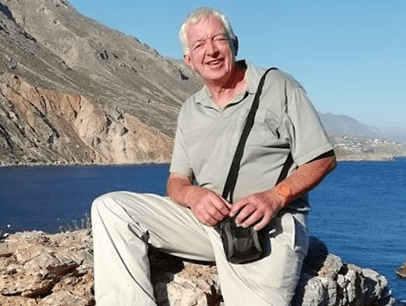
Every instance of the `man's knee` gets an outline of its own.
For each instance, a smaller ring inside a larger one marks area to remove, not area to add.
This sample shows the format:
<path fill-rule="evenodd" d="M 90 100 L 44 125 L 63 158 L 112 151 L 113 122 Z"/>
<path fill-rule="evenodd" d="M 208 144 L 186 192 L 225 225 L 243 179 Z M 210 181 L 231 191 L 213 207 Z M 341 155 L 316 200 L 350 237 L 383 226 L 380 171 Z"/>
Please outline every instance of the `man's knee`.
<path fill-rule="evenodd" d="M 102 211 L 106 209 L 108 205 L 107 203 L 111 202 L 113 196 L 111 193 L 107 193 L 100 196 L 95 199 L 94 200 L 91 206 L 91 211 L 92 215 L 97 212 Z"/>
<path fill-rule="evenodd" d="M 123 191 L 116 191 L 114 192 L 107 193 L 96 198 L 93 202 L 91 208 L 91 212 L 92 218 L 109 219 L 113 216 L 113 219 L 118 218 L 129 221 L 130 222 L 138 220 L 143 216 L 148 209 L 151 204 L 147 197 L 143 194 L 136 193 Z"/>
<path fill-rule="evenodd" d="M 120 192 L 111 192 L 102 195 L 96 198 L 93 202 L 91 206 L 91 215 L 93 220 L 95 218 L 106 219 L 108 215 L 120 213 L 118 212 L 122 210 L 121 207 L 119 199 L 120 197 Z"/>

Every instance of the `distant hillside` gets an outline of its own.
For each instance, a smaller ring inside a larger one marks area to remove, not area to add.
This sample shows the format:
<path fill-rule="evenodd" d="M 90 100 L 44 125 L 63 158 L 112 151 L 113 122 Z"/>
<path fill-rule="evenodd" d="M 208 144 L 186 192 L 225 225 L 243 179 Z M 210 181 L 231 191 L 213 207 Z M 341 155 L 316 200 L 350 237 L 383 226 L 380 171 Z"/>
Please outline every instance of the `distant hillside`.
<path fill-rule="evenodd" d="M 343 136 L 362 136 L 371 138 L 375 138 L 391 140 L 399 142 L 406 143 L 406 129 L 396 128 L 391 128 L 373 127 L 365 125 L 361 123 L 355 119 L 348 116 L 342 115 L 337 115 L 330 113 L 325 114 L 318 112 L 319 116 L 322 122 L 324 127 L 329 134 Z"/>
<path fill-rule="evenodd" d="M 389 139 L 403 143 L 406 143 L 406 128 L 394 127 L 378 127 L 379 131 L 385 136 L 385 138 Z"/>
<path fill-rule="evenodd" d="M 376 128 L 367 126 L 350 117 L 342 115 L 335 115 L 330 113 L 324 114 L 319 112 L 319 116 L 330 138 L 334 145 L 336 154 L 340 160 L 363 160 L 386 159 L 390 159 L 395 156 L 406 155 L 406 145 L 401 141 L 397 141 L 388 134 Z"/>
<path fill-rule="evenodd" d="M 359 122 L 355 119 L 344 115 L 335 115 L 331 113 L 318 113 L 324 127 L 329 134 L 345 135 L 352 136 L 365 136 L 369 137 L 382 138 L 384 137 L 380 132 L 375 129 L 365 125 Z"/>
<path fill-rule="evenodd" d="M 111 29 L 78 13 L 66 0 L 1 0 L 0 5 L 0 164 L 33 163 L 128 163 L 163 160 L 170 160 L 177 115 L 183 101 L 201 86 L 201 80 L 180 61 L 175 61 L 162 57 L 153 49 L 132 37 Z"/>

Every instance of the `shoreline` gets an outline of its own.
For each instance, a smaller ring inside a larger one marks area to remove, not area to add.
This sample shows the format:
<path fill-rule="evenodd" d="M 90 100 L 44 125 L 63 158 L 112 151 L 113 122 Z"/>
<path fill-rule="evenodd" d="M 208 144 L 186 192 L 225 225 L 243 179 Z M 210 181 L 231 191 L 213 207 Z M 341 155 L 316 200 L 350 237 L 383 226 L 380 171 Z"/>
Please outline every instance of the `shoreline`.
<path fill-rule="evenodd" d="M 0 164 L 0 168 L 11 168 L 13 167 L 17 168 L 44 167 L 74 167 L 78 166 L 79 167 L 84 166 L 82 167 L 101 166 L 114 166 L 123 167 L 127 166 L 150 165 L 157 165 L 170 164 L 170 161 L 156 161 L 150 160 L 152 161 L 142 161 L 130 163 L 34 163 L 24 164 L 20 163 L 14 164 Z"/>
<path fill-rule="evenodd" d="M 130 166 L 153 165 L 160 165 L 169 164 L 172 162 L 169 160 L 153 160 L 149 161 L 143 161 L 128 163 L 31 163 L 27 164 L 17 163 L 13 164 L 9 163 L 0 163 L 0 168 L 18 168 L 41 167 L 69 167 L 82 166 L 86 167 L 97 166 L 114 166 L 121 167 Z M 346 157 L 342 156 L 337 156 L 337 162 L 392 162 L 398 159 L 406 158 L 406 155 L 400 155 L 396 156 L 368 156 L 354 157 L 350 156 Z"/>

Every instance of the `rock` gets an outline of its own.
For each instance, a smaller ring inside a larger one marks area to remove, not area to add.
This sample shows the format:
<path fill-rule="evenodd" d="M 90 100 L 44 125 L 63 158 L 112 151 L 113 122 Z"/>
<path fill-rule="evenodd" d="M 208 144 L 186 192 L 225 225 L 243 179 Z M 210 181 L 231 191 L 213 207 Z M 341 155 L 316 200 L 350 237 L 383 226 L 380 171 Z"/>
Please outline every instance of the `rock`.
<path fill-rule="evenodd" d="M 23 79 L 13 74 L 0 74 L 0 150 L 2 146 L 2 134 L 4 137 L 3 146 L 10 157 L 3 160 L 12 162 L 13 158 L 27 164 L 35 162 L 44 163 L 84 164 L 89 163 L 116 163 L 120 164 L 142 162 L 161 162 L 170 160 L 173 143 L 172 138 L 143 123 L 136 117 L 127 113 L 123 113 L 119 108 L 98 103 L 92 98 L 79 95 L 61 93 L 56 91 L 32 86 Z"/>
<path fill-rule="evenodd" d="M 405 261 L 396 269 L 396 273 L 399 277 L 404 278 L 406 279 L 406 261 Z"/>
<path fill-rule="evenodd" d="M 9 235 L 6 240 L 0 243 L 0 305 L 5 306 L 39 306 L 90 306 L 95 304 L 93 292 L 93 261 L 92 238 L 89 230 L 78 231 L 51 235 L 40 232 L 26 232 Z M 339 306 L 349 305 L 360 306 L 368 305 L 377 306 L 386 306 L 395 305 L 395 301 L 391 294 L 386 278 L 371 269 L 363 269 L 354 265 L 344 263 L 338 256 L 329 253 L 325 244 L 315 237 L 311 237 L 309 253 L 305 260 L 293 305 L 314 306 L 324 305 Z M 151 269 L 151 277 L 154 287 L 156 299 L 159 306 L 223 306 L 216 266 L 212 265 L 186 261 L 151 249 L 150 255 Z"/>
<path fill-rule="evenodd" d="M 164 58 L 134 38 L 106 27 L 78 13 L 70 4 L 61 0 L 5 0 L 0 3 L 0 165 L 27 164 L 64 164 L 166 162 L 170 160 L 177 115 L 183 101 L 201 87 L 201 81 L 181 61 Z M 188 76 L 180 79 L 180 74 Z"/>
<path fill-rule="evenodd" d="M 337 306 L 354 305 L 395 305 L 395 300 L 392 295 L 391 291 L 388 287 L 388 283 L 385 277 L 370 269 L 363 269 L 354 265 L 344 263 L 338 256 L 329 253 L 326 245 L 321 241 L 315 237 L 311 237 L 308 255 L 305 259 L 300 281 L 299 282 L 294 300 L 292 305 L 312 306 L 325 305 Z"/>
<path fill-rule="evenodd" d="M 0 305 L 62 305 L 94 305 L 93 292 L 93 261 L 91 236 L 88 231 L 80 231 L 72 233 L 63 233 L 52 235 L 48 235 L 42 232 L 27 232 L 10 235 L 5 242 L 0 243 Z"/>

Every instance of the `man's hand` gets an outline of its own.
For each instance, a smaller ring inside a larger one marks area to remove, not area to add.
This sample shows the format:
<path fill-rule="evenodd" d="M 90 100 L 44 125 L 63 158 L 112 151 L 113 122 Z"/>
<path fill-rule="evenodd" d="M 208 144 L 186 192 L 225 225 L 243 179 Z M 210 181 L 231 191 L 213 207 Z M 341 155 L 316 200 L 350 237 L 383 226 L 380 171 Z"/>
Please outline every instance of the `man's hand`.
<path fill-rule="evenodd" d="M 202 224 L 209 226 L 214 226 L 224 219 L 229 216 L 231 205 L 219 195 L 208 189 L 200 187 L 194 186 L 192 177 L 185 177 L 175 173 L 171 173 L 168 182 L 168 193 L 171 199 L 183 206 L 190 207 L 193 213 Z"/>
<path fill-rule="evenodd" d="M 254 225 L 254 230 L 259 230 L 265 227 L 276 215 L 280 210 L 294 200 L 312 189 L 330 172 L 336 167 L 336 161 L 334 151 L 330 151 L 307 163 L 301 166 L 292 174 L 275 187 L 263 192 L 253 194 L 240 200 L 231 207 L 230 216 L 236 216 L 236 223 L 246 227 Z M 278 192 L 278 186 L 283 188 Z M 289 192 L 285 193 L 287 187 Z"/>
<path fill-rule="evenodd" d="M 253 194 L 240 200 L 233 205 L 230 212 L 230 216 L 236 216 L 236 223 L 244 227 L 248 227 L 255 224 L 254 229 L 256 230 L 260 230 L 270 223 L 272 219 L 276 216 L 280 209 L 283 207 L 282 202 L 283 198 L 273 189 L 266 192 L 258 193 Z"/>
<path fill-rule="evenodd" d="M 194 198 L 189 205 L 193 213 L 199 221 L 203 224 L 210 226 L 214 226 L 224 219 L 229 216 L 231 205 L 219 195 L 210 190 L 203 188 L 197 187 L 193 187 L 193 191 L 195 194 L 190 198 Z"/>

